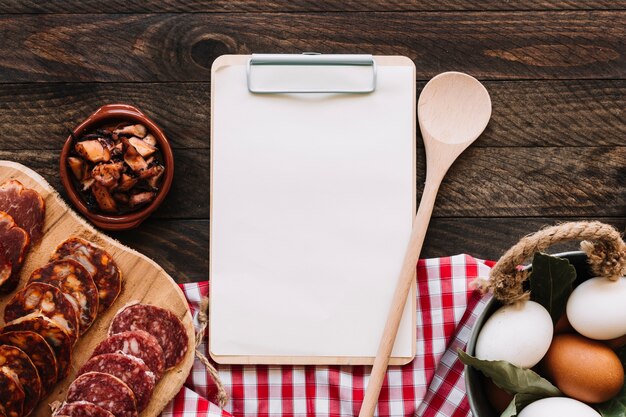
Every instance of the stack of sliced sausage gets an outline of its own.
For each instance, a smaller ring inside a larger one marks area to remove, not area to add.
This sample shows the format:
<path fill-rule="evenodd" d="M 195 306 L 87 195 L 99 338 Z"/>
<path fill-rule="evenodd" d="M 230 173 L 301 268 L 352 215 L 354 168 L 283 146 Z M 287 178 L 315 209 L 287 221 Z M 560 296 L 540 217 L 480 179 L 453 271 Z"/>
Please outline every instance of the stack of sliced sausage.
<path fill-rule="evenodd" d="M 183 359 L 187 351 L 189 340 L 183 324 L 171 311 L 147 304 L 132 304 L 119 311 L 114 318 L 109 329 L 109 337 L 101 342 L 95 349 L 91 357 L 79 370 L 77 378 L 68 389 L 66 402 L 56 410 L 54 417 L 137 417 L 140 412 L 146 408 L 152 396 L 156 384 L 162 376 L 164 372 L 178 365 Z"/>
<path fill-rule="evenodd" d="M 18 180 L 9 180 L 0 185 L 0 292 L 5 293 L 13 291 L 17 286 L 19 282 L 21 268 L 31 243 L 37 243 L 43 235 L 43 229 L 45 217 L 45 203 L 43 199 L 35 190 L 25 188 Z"/>
<path fill-rule="evenodd" d="M 67 376 L 74 346 L 79 336 L 85 333 L 96 319 L 98 313 L 109 308 L 121 292 L 122 280 L 121 272 L 109 254 L 101 248 L 83 239 L 71 237 L 59 245 L 53 253 L 49 263 L 33 271 L 25 287 L 14 294 L 5 306 L 4 317 L 6 324 L 0 331 L 0 416 L 13 417 L 26 417 L 33 411 L 40 399 L 50 392 L 55 383 Z"/>

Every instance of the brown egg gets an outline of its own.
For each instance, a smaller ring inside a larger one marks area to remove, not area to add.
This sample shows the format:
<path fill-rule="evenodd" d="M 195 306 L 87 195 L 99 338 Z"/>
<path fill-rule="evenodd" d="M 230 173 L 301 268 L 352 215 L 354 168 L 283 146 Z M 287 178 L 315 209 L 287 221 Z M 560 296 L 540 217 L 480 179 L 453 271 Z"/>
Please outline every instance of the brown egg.
<path fill-rule="evenodd" d="M 620 390 L 624 383 L 624 370 L 618 357 L 612 349 L 600 342 L 592 340 L 576 334 L 561 334 L 554 336 L 552 343 L 542 362 L 542 368 L 545 374 L 564 394 L 575 399 L 589 403 L 597 403 L 606 401 L 615 396 Z"/>
<path fill-rule="evenodd" d="M 499 387 L 488 377 L 484 377 L 484 381 L 486 393 L 489 402 L 498 413 L 502 413 L 508 406 L 513 399 L 513 395 L 504 390 Z"/>

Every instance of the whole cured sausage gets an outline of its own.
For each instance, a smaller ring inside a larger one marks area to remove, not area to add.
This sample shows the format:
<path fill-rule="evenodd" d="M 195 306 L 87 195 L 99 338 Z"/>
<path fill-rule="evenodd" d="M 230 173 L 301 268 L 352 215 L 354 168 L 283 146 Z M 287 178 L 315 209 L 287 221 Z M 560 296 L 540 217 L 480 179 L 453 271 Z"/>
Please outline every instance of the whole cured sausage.
<path fill-rule="evenodd" d="M 140 412 L 145 409 L 149 402 L 155 386 L 155 379 L 154 375 L 144 363 L 139 358 L 121 353 L 109 353 L 93 357 L 82 366 L 77 375 L 81 375 L 90 372 L 97 372 L 104 373 L 115 376 L 125 383 L 133 392 L 136 400 L 137 407 L 137 411 Z"/>
<path fill-rule="evenodd" d="M 91 275 L 98 290 L 99 296 L 99 312 L 103 311 L 110 307 L 117 298 L 121 290 L 122 280 L 122 276 L 121 272 L 112 258 L 108 253 L 101 248 L 83 239 L 76 237 L 71 237 L 59 245 L 51 256 L 51 260 L 72 259 L 83 265 Z"/>
<path fill-rule="evenodd" d="M 4 413 L 7 417 L 21 417 L 23 412 L 23 408 L 25 393 L 15 373 L 6 367 L 0 367 L 0 404 L 2 405 Z"/>
<path fill-rule="evenodd" d="M 9 322 L 34 312 L 39 312 L 48 317 L 64 330 L 72 339 L 73 344 L 78 337 L 79 324 L 76 311 L 73 305 L 59 289 L 51 285 L 39 282 L 35 282 L 29 284 L 24 288 L 16 293 L 8 302 L 5 307 L 4 316 L 5 322 Z"/>
<path fill-rule="evenodd" d="M 5 274 L 4 281 L 0 280 L 0 291 L 5 292 L 10 292 L 15 289 L 19 281 L 19 274 L 26 254 L 30 245 L 30 238 L 27 232 L 15 224 L 14 220 L 11 216 L 4 212 L 0 211 L 0 242 L 2 242 L 3 254 L 6 262 L 10 263 L 11 271 L 10 275 Z"/>
<path fill-rule="evenodd" d="M 114 417 L 111 412 L 101 407 L 86 401 L 78 401 L 76 402 L 68 403 L 64 404 L 54 413 L 54 417 L 66 416 L 67 417 Z"/>
<path fill-rule="evenodd" d="M 67 402 L 83 401 L 87 401 L 104 408 L 109 411 L 116 417 L 137 417 L 138 415 L 135 398 L 131 389 L 122 381 L 118 378 L 108 374 L 95 372 L 89 372 L 80 376 L 68 387 Z"/>
<path fill-rule="evenodd" d="M 35 312 L 8 323 L 1 329 L 2 333 L 6 333 L 16 331 L 31 331 L 40 334 L 53 350 L 56 360 L 59 380 L 65 377 L 69 371 L 69 366 L 73 344 L 72 338 L 60 327 L 49 318 L 37 312 Z"/>
<path fill-rule="evenodd" d="M 139 358 L 147 365 L 154 375 L 158 382 L 163 374 L 165 365 L 163 350 L 155 337 L 144 331 L 139 330 L 128 331 L 115 334 L 100 342 L 93 352 L 92 356 L 103 355 L 101 354 L 120 352 Z"/>
<path fill-rule="evenodd" d="M 74 260 L 68 259 L 51 262 L 32 272 L 28 282 L 40 282 L 51 285 L 60 289 L 78 312 L 79 326 L 79 332 L 82 336 L 91 325 L 97 316 L 99 303 L 98 296 L 98 291 L 91 275 L 81 264 Z"/>
<path fill-rule="evenodd" d="M 29 235 L 33 243 L 37 243 L 42 238 L 45 215 L 45 203 L 42 197 L 34 190 L 26 188 L 17 180 L 9 180 L 0 185 L 0 211 L 6 212 L 13 217 L 18 226 L 25 230 Z"/>
<path fill-rule="evenodd" d="M 6 345 L 0 346 L 0 366 L 6 367 L 15 373 L 24 391 L 23 416 L 26 417 L 34 410 L 41 396 L 41 382 L 37 371 L 33 363 L 26 353 L 17 347 Z"/>
<path fill-rule="evenodd" d="M 156 338 L 164 352 L 166 370 L 174 367 L 182 361 L 188 349 L 189 339 L 185 328 L 182 323 L 171 311 L 151 305 L 143 304 L 135 304 L 124 308 L 114 317 L 110 327 L 109 334 L 112 335 L 126 331 L 139 330 L 143 330 L 151 334 Z"/>
<path fill-rule="evenodd" d="M 5 345 L 14 346 L 25 352 L 30 358 L 37 370 L 41 380 L 42 390 L 42 397 L 46 395 L 54 385 L 57 379 L 57 368 L 56 359 L 53 350 L 41 335 L 31 331 L 13 331 L 6 333 L 0 334 L 0 345 Z"/>

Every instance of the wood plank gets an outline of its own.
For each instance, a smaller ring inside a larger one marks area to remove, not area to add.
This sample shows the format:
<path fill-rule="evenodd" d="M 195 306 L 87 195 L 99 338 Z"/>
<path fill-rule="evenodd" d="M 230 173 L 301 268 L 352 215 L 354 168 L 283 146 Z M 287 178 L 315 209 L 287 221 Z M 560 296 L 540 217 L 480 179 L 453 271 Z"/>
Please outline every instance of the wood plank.
<path fill-rule="evenodd" d="M 469 148 L 452 167 L 445 179 L 440 190 L 434 213 L 435 217 L 472 217 L 603 216 L 623 216 L 626 211 L 626 189 L 623 182 L 626 177 L 626 147 L 588 147 L 584 148 L 566 147 Z M 154 214 L 153 218 L 184 219 L 207 219 L 209 215 L 209 150 L 179 150 L 175 152 L 175 176 L 172 188 L 164 203 Z M 0 151 L 0 159 L 9 159 L 26 164 L 42 175 L 58 190 L 62 190 L 58 176 L 58 151 Z M 418 199 L 425 177 L 423 147 L 418 149 Z"/>
<path fill-rule="evenodd" d="M 209 148 L 210 83 L 92 83 L 0 84 L 0 128 L 3 133 L 0 150 L 39 149 L 60 150 L 69 130 L 78 124 L 100 105 L 117 102 L 132 104 L 143 110 L 164 129 L 174 148 L 198 148 L 205 149 Z M 493 114 L 487 129 L 472 147 L 553 146 L 623 146 L 626 135 L 626 80 L 554 80 L 549 81 L 497 81 L 485 82 L 493 102 Z M 418 85 L 418 95 L 425 84 L 421 81 Z"/>
<path fill-rule="evenodd" d="M 404 11 L 453 10 L 457 11 L 472 10 L 586 10 L 603 9 L 626 9 L 626 3 L 622 0 L 615 1 L 605 0 L 580 1 L 574 0 L 559 0 L 555 1 L 545 0 L 508 1 L 488 0 L 426 0 L 422 1 L 400 0 L 387 0 L 367 2 L 360 0 L 277 0 L 267 1 L 245 0 L 136 0 L 129 1 L 113 0 L 48 0 L 43 2 L 36 0 L 0 0 L 0 13 L 60 13 L 167 12 L 281 12 L 376 11 Z"/>
<path fill-rule="evenodd" d="M 161 206 L 152 216 L 156 218 L 209 218 L 209 213 L 209 151 L 205 149 L 181 149 L 174 152 L 175 168 L 174 180 L 169 194 Z M 46 179 L 61 195 L 68 202 L 59 177 L 59 151 L 46 150 L 42 151 L 23 150 L 21 151 L 0 151 L 0 160 L 9 160 L 22 163 L 36 171 Z"/>
<path fill-rule="evenodd" d="M 432 218 L 422 252 L 422 258 L 447 256 L 464 253 L 483 259 L 497 260 L 505 251 L 522 237 L 543 227 L 566 221 L 584 220 L 581 218 L 559 218 L 538 217 L 534 218 Z M 178 282 L 194 282 L 205 281 L 208 277 L 208 254 L 209 220 L 168 220 L 150 219 L 136 230 L 118 233 L 108 233 L 113 237 L 132 248 L 137 250 L 159 263 Z M 626 217 L 598 218 L 591 218 L 610 224 L 622 231 L 626 231 Z M 577 243 L 572 243 L 553 247 L 552 253 L 577 249 Z"/>
<path fill-rule="evenodd" d="M 149 219 L 138 228 L 132 231 L 116 232 L 106 232 L 111 236 L 126 245 L 142 253 L 157 262 L 179 283 L 204 281 L 208 279 L 209 220 L 167 220 Z"/>
<path fill-rule="evenodd" d="M 566 12 L 388 13 L 240 14 L 234 13 L 210 14 L 44 15 L 1 15 L 0 19 L 4 40 L 0 45 L 0 82 L 45 81 L 208 81 L 212 61 L 221 54 L 260 52 L 294 53 L 313 50 L 324 53 L 370 52 L 376 54 L 404 54 L 416 62 L 418 79 L 428 79 L 443 70 L 463 70 L 482 79 L 539 79 L 605 78 L 622 79 L 626 77 L 626 52 L 623 40 L 626 36 L 626 11 L 602 12 Z"/>

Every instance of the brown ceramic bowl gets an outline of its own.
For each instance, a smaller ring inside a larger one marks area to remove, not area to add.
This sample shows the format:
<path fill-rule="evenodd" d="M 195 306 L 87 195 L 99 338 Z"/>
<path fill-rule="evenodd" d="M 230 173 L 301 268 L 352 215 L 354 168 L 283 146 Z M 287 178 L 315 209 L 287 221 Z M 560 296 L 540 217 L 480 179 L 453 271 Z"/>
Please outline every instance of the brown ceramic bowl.
<path fill-rule="evenodd" d="M 132 229 L 136 227 L 158 208 L 165 198 L 171 186 L 174 172 L 174 163 L 172 150 L 166 137 L 161 129 L 149 118 L 137 108 L 129 105 L 121 104 L 109 104 L 101 107 L 73 130 L 74 137 L 79 137 L 88 132 L 108 124 L 120 122 L 129 122 L 137 124 L 143 124 L 156 139 L 163 158 L 165 170 L 161 185 L 154 200 L 149 204 L 136 211 L 119 215 L 95 213 L 89 210 L 81 196 L 76 189 L 70 176 L 72 174 L 68 168 L 67 161 L 73 142 L 71 134 L 67 139 L 62 149 L 60 159 L 60 172 L 61 180 L 69 198 L 78 211 L 86 217 L 99 228 L 115 231 Z"/>

